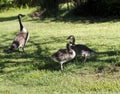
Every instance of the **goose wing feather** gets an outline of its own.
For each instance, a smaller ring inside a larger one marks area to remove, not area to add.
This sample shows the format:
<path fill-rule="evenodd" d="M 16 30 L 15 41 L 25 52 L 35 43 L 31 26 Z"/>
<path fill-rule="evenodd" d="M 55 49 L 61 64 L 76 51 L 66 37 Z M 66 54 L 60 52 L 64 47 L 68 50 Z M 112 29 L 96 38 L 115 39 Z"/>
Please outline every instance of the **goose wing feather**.
<path fill-rule="evenodd" d="M 72 55 L 73 52 L 69 52 L 65 49 L 61 49 L 59 50 L 55 53 L 52 55 L 52 58 L 56 61 L 58 62 L 63 61 L 67 62 L 68 61 L 72 59 L 73 59 L 71 55 Z"/>
<path fill-rule="evenodd" d="M 73 45 L 71 48 L 76 52 L 76 54 L 80 55 L 78 54 L 82 54 L 83 51 L 89 53 L 89 54 L 94 53 L 96 52 L 94 51 L 85 45 L 79 44 L 75 44 L 77 45 Z"/>
<path fill-rule="evenodd" d="M 19 42 L 19 46 L 22 47 L 23 47 L 26 41 L 26 39 L 27 33 L 21 32 L 15 37 L 14 41 L 18 41 Z"/>

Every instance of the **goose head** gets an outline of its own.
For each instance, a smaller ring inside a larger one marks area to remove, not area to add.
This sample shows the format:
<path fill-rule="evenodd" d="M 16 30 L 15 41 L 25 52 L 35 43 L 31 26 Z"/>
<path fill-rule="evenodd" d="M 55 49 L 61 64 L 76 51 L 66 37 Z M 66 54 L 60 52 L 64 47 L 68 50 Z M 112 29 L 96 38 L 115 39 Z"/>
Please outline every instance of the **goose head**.
<path fill-rule="evenodd" d="M 67 39 L 71 40 L 70 43 L 72 43 L 73 46 L 75 43 L 75 37 L 72 35 L 70 35 L 70 37 L 69 35 Z"/>
<path fill-rule="evenodd" d="M 19 18 L 26 16 L 22 14 L 18 14 L 18 18 Z"/>
<path fill-rule="evenodd" d="M 67 39 L 72 39 L 76 38 L 72 35 L 70 35 L 70 37 L 69 35 Z"/>
<path fill-rule="evenodd" d="M 16 50 L 19 46 L 19 42 L 15 41 L 14 40 L 12 44 L 9 49 L 11 51 L 12 51 Z"/>

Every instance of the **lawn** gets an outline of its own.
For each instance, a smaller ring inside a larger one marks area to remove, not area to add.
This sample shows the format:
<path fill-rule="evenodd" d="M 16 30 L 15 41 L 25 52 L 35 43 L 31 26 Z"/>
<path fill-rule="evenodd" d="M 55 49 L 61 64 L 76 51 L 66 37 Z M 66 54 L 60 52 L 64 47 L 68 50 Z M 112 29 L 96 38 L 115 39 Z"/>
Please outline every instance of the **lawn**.
<path fill-rule="evenodd" d="M 120 33 L 120 20 L 106 20 L 104 21 L 100 19 L 94 20 L 95 19 L 75 18 L 58 20 L 51 18 L 42 20 L 38 19 L 32 19 L 27 15 L 31 13 L 36 9 L 34 8 L 28 8 L 24 9 L 13 9 L 2 11 L 0 13 L 0 53 L 0 94 L 119 94 L 120 92 Z M 60 70 L 60 64 L 55 62 L 50 59 L 50 55 L 56 51 L 61 48 L 65 48 L 67 42 L 66 38 L 70 35 L 74 35 L 76 38 L 76 43 L 84 44 L 91 48 L 97 52 L 97 54 L 93 56 L 88 58 L 87 62 L 83 64 L 81 57 L 77 57 L 73 60 L 63 65 L 65 66 L 63 71 Z M 25 47 L 25 53 L 14 52 L 12 53 L 6 53 L 5 50 L 9 48 L 15 36 L 19 31 L 19 26 L 17 16 L 20 13 L 27 14 L 22 20 L 25 27 L 29 30 L 30 34 L 30 38 L 28 42 Z"/>

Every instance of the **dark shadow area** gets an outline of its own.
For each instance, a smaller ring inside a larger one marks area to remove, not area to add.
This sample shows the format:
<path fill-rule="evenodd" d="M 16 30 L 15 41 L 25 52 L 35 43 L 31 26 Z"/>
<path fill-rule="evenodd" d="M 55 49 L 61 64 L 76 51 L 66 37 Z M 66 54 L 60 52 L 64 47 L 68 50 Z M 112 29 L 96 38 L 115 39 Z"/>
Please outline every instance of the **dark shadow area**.
<path fill-rule="evenodd" d="M 26 53 L 22 53 L 16 50 L 17 51 L 9 53 L 4 50 L 7 50 L 8 49 L 10 45 L 6 46 L 0 46 L 0 49 L 2 49 L 2 53 L 4 54 L 0 54 L 0 58 L 4 60 L 0 62 L 0 73 L 4 73 L 4 68 L 9 67 L 25 66 L 30 66 L 31 68 L 31 70 L 45 70 L 56 71 L 60 70 L 60 64 L 51 60 L 50 55 L 51 55 L 49 51 L 50 51 L 49 47 L 43 47 L 41 46 L 45 44 L 54 43 L 57 39 L 57 41 L 62 42 L 63 39 L 58 37 L 51 37 L 51 40 L 50 41 L 48 40 L 44 42 L 43 41 L 38 43 L 39 42 L 33 41 L 35 40 L 34 39 L 38 39 L 36 38 L 40 36 L 36 36 L 31 38 L 33 39 L 34 40 L 31 40 L 30 39 L 29 44 L 27 44 L 25 48 L 29 47 L 34 46 L 36 50 L 34 52 L 33 50 L 31 51 L 30 49 L 29 53 L 26 49 L 25 52 Z M 5 40 L 1 42 L 3 42 L 7 41 L 7 40 L 5 37 Z M 11 71 L 8 72 L 17 71 L 17 70 L 16 70 L 13 70 Z M 23 59 L 22 61 L 19 59 Z M 8 36 L 4 36 L 6 37 Z M 27 59 L 28 57 L 28 61 Z M 18 68 L 18 72 L 19 70 Z"/>
<path fill-rule="evenodd" d="M 69 17 L 69 13 L 68 15 L 66 15 L 63 17 L 57 16 L 59 17 L 50 17 L 40 18 L 29 20 L 26 21 L 34 21 L 39 23 L 42 22 L 46 23 L 53 22 L 63 22 L 68 23 L 66 22 L 75 23 L 80 23 L 91 24 L 98 23 L 111 22 L 111 23 L 116 22 L 120 22 L 120 17 L 116 16 L 103 17 L 97 16 L 78 16 L 70 15 Z M 48 20 L 50 21 L 47 21 Z"/>
<path fill-rule="evenodd" d="M 108 51 L 104 52 L 98 52 L 92 56 L 88 57 L 85 63 L 90 62 L 100 62 L 113 63 L 113 62 L 118 64 L 115 64 L 119 66 L 119 64 L 117 63 L 119 60 L 120 59 L 116 57 L 116 58 L 111 57 L 114 56 L 119 56 L 120 55 L 120 51 Z M 76 59 L 76 61 L 79 62 L 75 64 L 78 64 L 76 65 L 83 64 L 83 60 L 84 60 L 81 56 L 77 56 Z M 110 58 L 104 59 L 101 60 L 102 57 L 106 57 L 106 56 Z"/>
<path fill-rule="evenodd" d="M 67 36 L 59 37 L 51 37 L 49 38 L 51 39 L 43 41 L 45 40 L 44 39 L 41 41 L 36 41 L 38 42 L 34 41 L 40 38 L 37 38 L 40 36 L 34 36 L 30 38 L 33 40 L 29 40 L 27 45 L 25 46 L 25 53 L 21 53 L 17 52 L 9 53 L 9 54 L 4 52 L 4 49 L 10 48 L 6 46 L 0 46 L 0 49 L 2 49 L 2 51 L 0 55 L 1 62 L 0 63 L 0 73 L 4 73 L 4 68 L 9 67 L 26 66 L 30 66 L 31 69 L 23 69 L 26 70 L 30 71 L 33 70 L 45 70 L 56 71 L 60 70 L 60 64 L 51 60 L 50 55 L 51 55 L 50 50 L 52 49 L 48 47 L 48 46 L 43 45 L 45 44 L 51 44 L 57 41 L 57 42 L 61 43 L 65 43 L 65 38 L 66 40 Z M 93 62 L 100 62 L 112 64 L 114 61 L 116 64 L 116 66 L 119 66 L 120 64 L 116 62 L 119 61 L 119 57 L 118 59 L 117 56 L 120 55 L 120 51 L 116 50 L 117 51 L 109 51 L 101 52 L 97 52 L 97 54 L 93 56 L 88 58 L 86 62 L 86 63 Z M 83 59 L 81 57 L 77 57 L 71 61 L 64 64 L 64 68 L 65 67 L 69 64 L 70 64 L 74 63 L 80 68 L 84 67 L 84 64 L 81 63 Z M 6 38 L 1 42 L 6 42 L 8 40 L 7 37 L 7 36 L 5 36 Z M 26 50 L 26 48 L 30 48 L 28 47 L 34 47 L 34 51 L 32 48 L 30 50 Z M 106 57 L 106 56 L 110 58 L 105 59 L 101 59 L 102 57 Z M 112 58 L 112 56 L 116 56 L 116 58 Z M 65 48 L 66 47 L 66 43 L 65 46 L 62 48 Z M 10 72 L 14 71 L 13 69 L 12 71 L 8 71 Z M 57 50 L 60 49 L 59 47 Z M 22 60 L 22 61 L 20 60 L 21 58 Z M 21 71 L 19 68 L 18 71 L 20 70 Z M 79 63 L 75 63 L 76 62 L 77 62 Z M 15 71 L 17 71 L 16 69 Z"/>
<path fill-rule="evenodd" d="M 82 15 L 76 15 L 78 16 L 74 15 L 73 9 L 69 10 L 67 10 L 66 8 L 64 9 L 59 10 L 56 16 L 51 17 L 47 16 L 48 17 L 41 17 L 36 19 L 28 20 L 30 21 L 43 22 L 48 23 L 45 21 L 49 19 L 51 22 L 64 22 L 79 23 L 92 23 L 90 24 L 95 23 L 111 22 L 119 22 L 120 20 L 120 16 L 118 15 L 117 17 L 116 15 L 114 16 L 115 15 L 109 16 L 104 16 L 106 17 L 102 16 L 94 16 L 84 15 L 86 16 Z M 65 16 L 60 16 L 63 15 Z"/>
<path fill-rule="evenodd" d="M 51 15 L 55 15 L 51 17 L 52 16 L 45 16 L 45 17 L 41 15 L 42 16 L 36 17 L 32 17 L 32 15 L 31 17 L 32 13 L 27 15 L 32 18 L 28 20 L 26 21 L 34 21 L 38 23 L 42 23 L 45 22 L 43 23 L 56 22 L 63 22 L 67 23 L 65 22 L 78 23 L 96 23 L 111 22 L 119 22 L 120 20 L 120 16 L 109 16 L 105 17 L 101 16 L 84 16 L 80 15 L 78 16 L 77 14 L 77 16 L 73 14 L 73 9 L 69 10 L 65 8 L 66 9 L 60 9 L 59 12 L 58 10 L 56 14 L 56 12 Z M 35 10 L 33 13 L 36 12 Z"/>
<path fill-rule="evenodd" d="M 12 16 L 10 17 L 0 17 L 0 22 L 10 21 L 18 19 L 17 18 L 17 16 Z"/>
<path fill-rule="evenodd" d="M 40 63 L 33 66 L 38 67 L 36 68 L 40 70 L 44 69 L 54 71 L 52 70 L 57 70 L 58 68 L 58 63 L 55 62 L 51 60 L 49 50 L 48 46 L 47 48 L 46 46 L 43 50 L 40 45 L 44 44 L 42 43 L 39 44 L 34 42 L 35 41 L 30 41 L 30 43 L 35 46 L 36 46 L 37 49 L 34 53 L 36 57 L 34 57 L 36 61 L 37 60 L 41 62 L 41 65 Z M 48 41 L 47 43 L 49 43 Z M 42 63 L 43 61 L 43 65 Z"/>
<path fill-rule="evenodd" d="M 98 55 L 103 54 L 107 54 L 108 56 L 119 55 L 120 55 L 120 51 L 107 51 L 105 52 L 97 52 Z"/>
<path fill-rule="evenodd" d="M 78 16 L 80 17 L 76 16 L 78 17 L 74 16 L 73 17 L 71 16 L 64 16 L 66 17 L 57 18 L 53 18 L 55 19 L 51 20 L 51 22 L 65 22 L 78 23 L 92 23 L 90 24 L 94 23 L 98 23 L 109 22 L 119 22 L 120 20 L 120 18 L 118 17 L 113 17 L 115 16 L 109 17 L 104 17 L 90 16 Z"/>

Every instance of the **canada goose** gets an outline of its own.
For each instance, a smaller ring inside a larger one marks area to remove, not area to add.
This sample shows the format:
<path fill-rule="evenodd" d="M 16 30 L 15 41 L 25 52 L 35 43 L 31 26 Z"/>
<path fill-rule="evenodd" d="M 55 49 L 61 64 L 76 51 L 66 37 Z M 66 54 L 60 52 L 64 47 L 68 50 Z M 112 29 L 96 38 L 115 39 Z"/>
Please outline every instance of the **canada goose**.
<path fill-rule="evenodd" d="M 13 41 L 9 49 L 9 51 L 13 51 L 17 49 L 18 48 L 22 48 L 23 53 L 24 51 L 24 47 L 29 38 L 29 33 L 22 24 L 21 19 L 21 17 L 25 16 L 21 14 L 18 14 L 18 18 L 20 27 L 20 31 L 16 36 Z"/>
<path fill-rule="evenodd" d="M 66 49 L 60 49 L 52 55 L 51 56 L 51 57 L 54 61 L 59 62 L 61 66 L 61 70 L 63 70 L 63 63 L 64 63 L 71 60 L 75 58 L 76 54 L 74 50 L 72 49 L 71 48 L 70 43 L 67 43 L 66 45 Z"/>
<path fill-rule="evenodd" d="M 88 56 L 92 56 L 91 55 L 95 54 L 95 51 L 94 51 L 86 46 L 86 45 L 79 44 L 75 44 L 75 37 L 72 35 L 71 35 L 66 39 L 70 39 L 72 41 L 70 42 L 72 46 L 71 48 L 75 51 L 77 56 L 82 56 L 84 58 L 83 62 L 86 62 Z"/>

